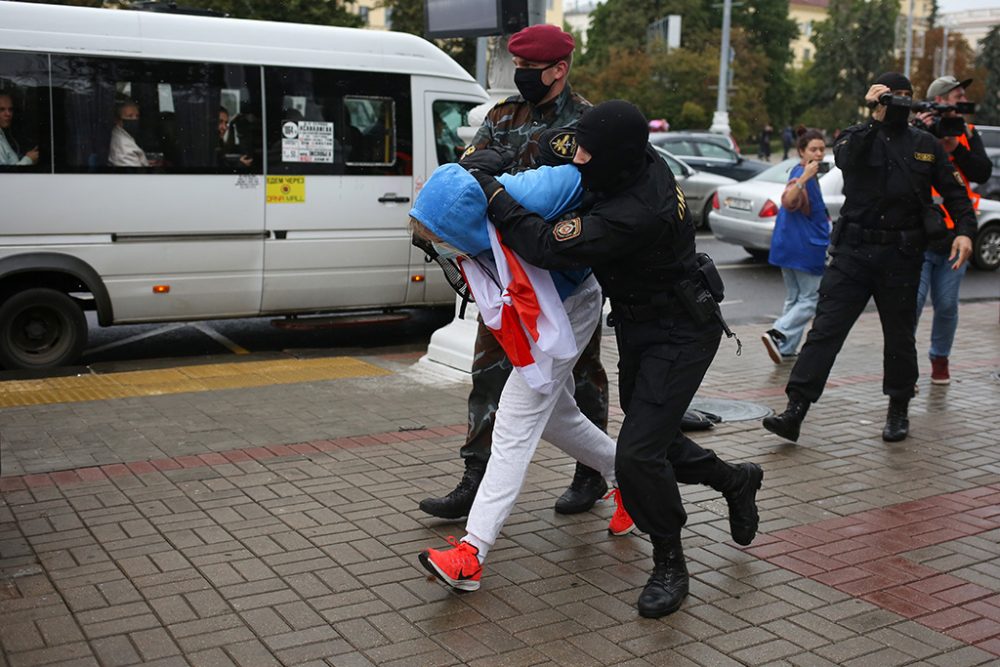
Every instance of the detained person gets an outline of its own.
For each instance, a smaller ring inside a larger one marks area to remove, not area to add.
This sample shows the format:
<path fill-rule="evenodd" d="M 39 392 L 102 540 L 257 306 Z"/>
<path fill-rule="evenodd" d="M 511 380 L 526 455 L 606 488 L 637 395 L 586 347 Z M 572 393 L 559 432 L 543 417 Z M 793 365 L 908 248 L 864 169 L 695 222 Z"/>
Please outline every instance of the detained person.
<path fill-rule="evenodd" d="M 640 615 L 657 618 L 678 610 L 688 591 L 688 574 L 681 544 L 681 530 L 687 519 L 677 483 L 705 484 L 722 493 L 728 502 L 731 535 L 738 544 L 747 545 L 754 539 L 759 521 L 755 498 L 764 474 L 756 464 L 731 465 L 687 438 L 680 430 L 681 419 L 717 351 L 723 331 L 716 304 L 699 276 L 693 223 L 683 195 L 667 165 L 648 144 L 648 121 L 632 103 L 613 99 L 585 113 L 577 126 L 577 148 L 573 163 L 579 167 L 583 187 L 594 195 L 580 216 L 553 226 L 506 191 L 503 183 L 481 172 L 473 172 L 487 196 L 489 216 L 505 244 L 529 263 L 558 272 L 591 267 L 605 295 L 610 298 L 619 352 L 620 402 L 625 415 L 617 443 L 615 470 L 623 505 L 639 529 L 649 534 L 653 545 L 653 571 L 638 600 Z"/>
<path fill-rule="evenodd" d="M 483 563 L 512 510 L 541 437 L 615 484 L 615 442 L 582 413 L 574 397 L 573 369 L 599 323 L 602 310 L 601 290 L 591 271 L 583 266 L 571 271 L 550 272 L 526 264 L 507 247 L 486 219 L 487 199 L 469 169 L 480 171 L 500 153 L 485 148 L 460 163 L 440 166 L 420 191 L 410 215 L 415 235 L 433 243 L 438 257 L 454 256 L 480 310 L 483 322 L 515 366 L 500 394 L 492 436 L 492 452 L 468 514 L 465 536 L 459 541 L 450 538 L 451 548 L 424 550 L 419 556 L 421 565 L 452 588 L 469 591 L 479 589 Z M 572 164 L 499 176 L 512 195 L 544 220 L 556 220 L 562 212 L 578 207 L 582 196 L 579 171 Z M 616 510 L 608 531 L 618 535 L 630 532 L 634 524 L 622 508 L 615 489 Z M 487 171 L 497 174 L 503 167 L 498 157 Z"/>

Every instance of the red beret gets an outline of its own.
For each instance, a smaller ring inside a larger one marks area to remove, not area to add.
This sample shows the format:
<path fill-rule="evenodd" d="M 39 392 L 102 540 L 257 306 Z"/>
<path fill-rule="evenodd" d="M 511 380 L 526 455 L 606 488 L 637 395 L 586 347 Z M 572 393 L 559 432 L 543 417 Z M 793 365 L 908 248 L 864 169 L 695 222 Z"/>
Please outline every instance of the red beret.
<path fill-rule="evenodd" d="M 575 47 L 575 42 L 573 36 L 555 25 L 539 24 L 524 28 L 509 38 L 508 49 L 511 54 L 529 61 L 549 63 L 566 58 L 572 53 Z"/>

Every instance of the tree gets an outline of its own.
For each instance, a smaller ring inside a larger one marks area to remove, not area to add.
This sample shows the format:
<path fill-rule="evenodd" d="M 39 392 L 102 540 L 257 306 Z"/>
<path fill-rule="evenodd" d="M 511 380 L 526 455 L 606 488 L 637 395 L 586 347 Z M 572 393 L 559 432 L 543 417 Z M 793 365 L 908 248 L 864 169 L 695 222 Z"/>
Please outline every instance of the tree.
<path fill-rule="evenodd" d="M 944 32 L 943 28 L 937 27 L 925 32 L 923 56 L 913 60 L 910 77 L 915 97 L 922 98 L 931 82 L 940 75 L 940 62 Z M 951 32 L 948 36 L 947 74 L 952 74 L 962 79 L 974 68 L 974 53 L 965 38 L 959 33 Z M 902 63 L 897 59 L 897 64 L 901 72 Z"/>
<path fill-rule="evenodd" d="M 788 68 L 794 57 L 789 43 L 798 36 L 798 26 L 788 17 L 790 0 L 747 0 L 742 8 L 733 15 L 733 25 L 744 28 L 749 46 L 761 49 L 768 61 L 764 77 L 759 80 L 765 87 L 764 98 L 770 122 L 783 125 L 787 123 L 789 116 L 788 104 L 792 91 Z"/>
<path fill-rule="evenodd" d="M 818 112 L 814 116 L 825 128 L 842 127 L 855 123 L 864 97 L 873 80 L 892 65 L 896 21 L 898 14 L 898 0 L 831 0 L 828 9 L 828 18 L 815 26 L 812 40 L 816 48 L 815 60 L 809 72 L 813 97 L 812 101 Z"/>
<path fill-rule="evenodd" d="M 667 52 L 661 48 L 628 51 L 614 48 L 608 50 L 604 65 L 593 61 L 575 68 L 573 87 L 595 104 L 616 97 L 634 102 L 648 118 L 667 118 L 674 129 L 705 129 L 715 107 L 718 78 L 718 45 L 720 36 L 718 30 L 701 43 L 701 49 L 681 48 Z M 755 85 L 737 85 L 731 95 L 731 125 L 737 136 L 745 136 L 749 130 L 766 122 L 762 87 Z M 734 64 L 736 81 L 762 81 L 766 75 L 767 58 L 762 51 L 750 46 L 748 36 L 740 29 L 733 29 L 732 45 L 742 55 Z"/>
<path fill-rule="evenodd" d="M 996 125 L 1000 124 L 1000 26 L 994 26 L 980 43 L 980 52 L 976 62 L 985 72 L 984 82 L 985 92 L 977 113 L 977 121 L 983 124 L 989 124 Z"/>

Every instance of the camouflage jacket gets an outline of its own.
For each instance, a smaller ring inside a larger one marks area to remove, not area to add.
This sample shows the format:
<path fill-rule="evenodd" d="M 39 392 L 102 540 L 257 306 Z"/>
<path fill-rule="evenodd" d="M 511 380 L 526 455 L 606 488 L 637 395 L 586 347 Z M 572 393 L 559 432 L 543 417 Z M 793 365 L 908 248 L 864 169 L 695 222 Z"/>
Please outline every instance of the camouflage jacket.
<path fill-rule="evenodd" d="M 592 106 L 584 97 L 572 92 L 568 84 L 556 99 L 537 106 L 527 103 L 520 95 L 513 95 L 496 104 L 489 112 L 470 145 L 478 149 L 499 145 L 515 149 L 515 164 L 520 168 L 534 168 L 539 151 L 537 140 L 540 134 L 550 128 L 572 127 L 576 125 L 581 115 Z"/>

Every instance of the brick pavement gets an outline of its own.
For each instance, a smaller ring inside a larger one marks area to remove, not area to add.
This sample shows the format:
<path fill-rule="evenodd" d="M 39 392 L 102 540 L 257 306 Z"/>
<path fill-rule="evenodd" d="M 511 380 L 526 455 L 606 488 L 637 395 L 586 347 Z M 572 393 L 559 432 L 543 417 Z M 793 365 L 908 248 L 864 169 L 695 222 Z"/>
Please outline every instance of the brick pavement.
<path fill-rule="evenodd" d="M 756 460 L 766 468 L 760 538 L 747 550 L 728 542 L 724 502 L 708 488 L 684 488 L 690 518 L 684 538 L 692 575 L 691 594 L 679 613 L 656 621 L 638 618 L 633 605 L 647 574 L 650 546 L 639 536 L 609 538 L 604 530 L 612 508 L 604 503 L 584 515 L 561 517 L 550 509 L 573 467 L 548 444 L 540 448 L 517 507 L 488 562 L 480 592 L 457 595 L 425 577 L 414 556 L 462 527 L 432 520 L 416 509 L 419 498 L 449 490 L 457 478 L 466 386 L 430 378 L 404 357 L 362 357 L 391 375 L 208 392 L 0 409 L 0 667 L 39 665 L 597 665 L 974 665 L 1000 662 L 1000 385 L 992 375 L 1000 368 L 997 303 L 963 304 L 951 387 L 932 387 L 924 377 L 911 408 L 912 437 L 889 446 L 879 438 L 885 405 L 878 368 L 881 340 L 875 315 L 864 314 L 838 361 L 828 391 L 810 413 L 798 446 L 783 442 L 749 421 L 724 424 L 696 438 L 734 460 Z M 744 326 L 744 356 L 725 341 L 700 395 L 751 400 L 780 409 L 788 367 L 774 367 L 757 341 L 760 327 Z M 613 368 L 613 338 L 605 338 L 605 358 Z"/>

